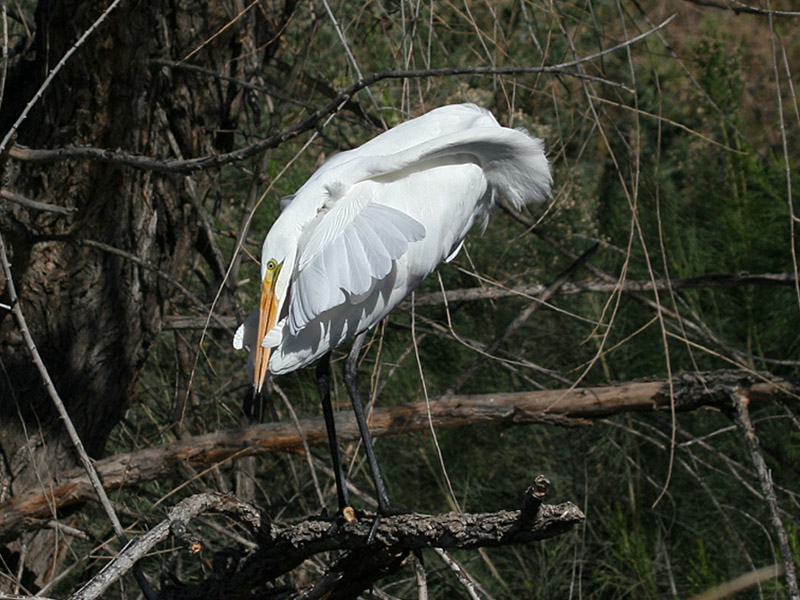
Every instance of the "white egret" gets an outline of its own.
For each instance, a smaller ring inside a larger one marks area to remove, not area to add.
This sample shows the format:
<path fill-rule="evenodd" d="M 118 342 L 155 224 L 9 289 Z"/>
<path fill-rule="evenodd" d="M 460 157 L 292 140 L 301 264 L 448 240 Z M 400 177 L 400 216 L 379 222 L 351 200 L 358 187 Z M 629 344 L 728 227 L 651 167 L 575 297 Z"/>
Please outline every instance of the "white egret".
<path fill-rule="evenodd" d="M 531 201 L 542 201 L 550 194 L 551 176 L 542 141 L 518 130 L 502 127 L 489 112 L 471 104 L 444 106 L 392 128 L 355 149 L 339 153 L 323 164 L 295 194 L 282 200 L 284 208 L 265 238 L 261 258 L 261 292 L 259 306 L 236 331 L 234 348 L 250 347 L 249 367 L 256 393 L 260 393 L 268 372 L 277 375 L 291 372 L 325 356 L 318 369 L 323 406 L 334 464 L 340 509 L 349 504 L 339 460 L 328 387 L 328 352 L 359 333 L 345 366 L 345 380 L 360 428 L 376 488 L 380 513 L 393 513 L 379 469 L 355 380 L 357 357 L 366 332 L 403 300 L 440 262 L 453 260 L 476 219 L 482 219 L 484 228 L 499 195 L 518 208 Z"/>

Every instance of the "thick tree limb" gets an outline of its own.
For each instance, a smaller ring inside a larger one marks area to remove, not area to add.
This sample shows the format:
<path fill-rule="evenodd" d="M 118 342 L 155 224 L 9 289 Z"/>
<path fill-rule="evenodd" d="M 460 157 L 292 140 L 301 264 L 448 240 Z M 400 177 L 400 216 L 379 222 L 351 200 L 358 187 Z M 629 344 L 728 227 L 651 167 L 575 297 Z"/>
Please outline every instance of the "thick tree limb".
<path fill-rule="evenodd" d="M 600 387 L 444 397 L 430 401 L 430 414 L 436 429 L 481 423 L 525 424 L 542 423 L 571 426 L 591 424 L 588 420 L 622 413 L 666 410 L 670 407 L 669 385 L 663 380 L 633 382 Z M 183 463 L 198 470 L 231 458 L 275 452 L 303 453 L 303 440 L 294 423 L 279 422 L 252 426 L 187 438 L 157 447 L 110 457 L 94 463 L 105 488 L 112 489 L 134 485 L 160 477 L 174 475 Z M 719 371 L 678 375 L 673 381 L 675 410 L 686 411 L 705 406 L 728 407 L 731 391 L 741 387 L 753 402 L 764 401 L 790 396 L 796 398 L 800 387 L 789 381 L 741 371 Z M 46 492 L 37 487 L 19 493 L 0 506 L 0 540 L 10 539 L 21 529 L 39 529 L 52 518 L 51 507 L 62 509 L 92 498 L 93 492 L 86 475 L 73 470 L 65 474 L 61 482 L 53 482 Z M 396 435 L 429 429 L 428 410 L 424 401 L 397 406 L 375 409 L 370 425 L 373 436 Z M 308 446 L 324 444 L 327 440 L 322 416 L 298 421 Z M 341 441 L 359 440 L 358 428 L 352 413 L 348 410 L 337 413 L 336 426 Z"/>
<path fill-rule="evenodd" d="M 167 518 L 126 548 L 97 575 L 73 596 L 70 600 L 91 600 L 98 597 L 114 581 L 118 580 L 131 566 L 171 533 L 177 537 L 194 553 L 201 551 L 201 544 L 189 535 L 191 521 L 202 513 L 213 511 L 229 514 L 246 523 L 259 544 L 259 548 L 193 588 L 174 587 L 161 591 L 164 598 L 236 598 L 248 596 L 253 588 L 290 571 L 312 555 L 327 551 L 350 551 L 303 597 L 308 598 L 351 598 L 402 565 L 411 551 L 427 548 L 454 548 L 465 549 L 522 543 L 544 539 L 563 533 L 585 518 L 581 511 L 570 502 L 557 505 L 541 505 L 546 480 L 541 475 L 525 494 L 522 510 L 487 513 L 449 513 L 437 515 L 410 514 L 381 518 L 371 545 L 366 547 L 375 515 L 365 514 L 358 520 L 333 527 L 330 520 L 313 518 L 288 526 L 270 523 L 251 507 L 230 496 L 218 493 L 202 494 L 188 498 L 171 509 Z"/>

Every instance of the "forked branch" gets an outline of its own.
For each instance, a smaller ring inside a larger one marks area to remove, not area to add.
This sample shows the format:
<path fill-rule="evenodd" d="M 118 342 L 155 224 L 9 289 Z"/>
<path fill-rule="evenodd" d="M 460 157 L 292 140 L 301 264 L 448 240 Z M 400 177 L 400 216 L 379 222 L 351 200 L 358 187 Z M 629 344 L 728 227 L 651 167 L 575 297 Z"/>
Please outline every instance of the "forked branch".
<path fill-rule="evenodd" d="M 586 518 L 573 503 L 546 505 L 541 503 L 549 483 L 540 475 L 526 492 L 521 509 L 491 513 L 448 513 L 436 515 L 409 514 L 380 518 L 372 543 L 367 542 L 376 516 L 366 513 L 350 523 L 333 523 L 330 519 L 313 517 L 294 525 L 278 525 L 272 523 L 250 506 L 228 495 L 215 493 L 194 495 L 175 506 L 167 518 L 126 548 L 97 575 L 73 596 L 70 600 L 91 600 L 97 597 L 141 558 L 171 533 L 193 554 L 204 549 L 198 537 L 191 535 L 192 521 L 203 512 L 222 512 L 247 525 L 258 545 L 257 549 L 228 562 L 228 567 L 217 571 L 201 584 L 190 586 L 175 585 L 161 591 L 160 597 L 165 599 L 216 598 L 240 598 L 251 595 L 253 589 L 287 573 L 315 554 L 328 551 L 346 552 L 312 588 L 301 596 L 299 591 L 288 596 L 282 587 L 283 598 L 354 598 L 376 581 L 402 567 L 411 551 L 429 548 L 467 549 L 523 543 L 545 539 L 565 532 Z M 206 548 L 217 553 L 220 548 Z"/>

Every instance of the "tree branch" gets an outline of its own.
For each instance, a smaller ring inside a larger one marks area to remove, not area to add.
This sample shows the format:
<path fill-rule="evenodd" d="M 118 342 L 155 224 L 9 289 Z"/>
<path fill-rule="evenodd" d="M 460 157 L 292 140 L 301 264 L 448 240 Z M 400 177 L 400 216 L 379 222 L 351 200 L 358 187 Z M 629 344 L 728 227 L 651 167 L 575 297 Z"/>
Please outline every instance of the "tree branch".
<path fill-rule="evenodd" d="M 228 568 L 219 570 L 200 585 L 190 587 L 172 586 L 162 592 L 160 598 L 181 599 L 218 597 L 237 598 L 248 596 L 253 588 L 287 573 L 315 554 L 330 551 L 348 551 L 304 598 L 353 598 L 376 581 L 402 566 L 411 551 L 427 548 L 451 548 L 466 549 L 523 543 L 545 539 L 565 532 L 586 518 L 574 504 L 568 502 L 556 505 L 541 505 L 544 478 L 540 476 L 525 494 L 522 510 L 487 513 L 449 513 L 437 515 L 409 514 L 379 518 L 372 544 L 366 546 L 376 514 L 364 513 L 355 521 L 335 525 L 327 518 L 311 518 L 290 526 L 272 524 L 250 506 L 228 495 L 216 493 L 200 494 L 186 499 L 170 510 L 167 518 L 129 545 L 69 600 L 93 600 L 171 533 L 193 553 L 199 553 L 203 546 L 190 532 L 190 522 L 199 515 L 211 511 L 223 512 L 245 522 L 259 545 L 258 549 L 232 562 Z M 533 513 L 529 510 L 534 504 L 537 508 Z"/>
<path fill-rule="evenodd" d="M 29 199 L 19 194 L 4 188 L 0 188 L 0 198 L 16 203 L 30 209 L 68 215 L 78 211 L 76 207 L 66 207 L 58 206 L 34 200 Z"/>
<path fill-rule="evenodd" d="M 551 66 L 531 67 L 460 67 L 418 70 L 387 70 L 361 79 L 341 92 L 325 105 L 310 114 L 306 118 L 284 130 L 253 144 L 228 153 L 181 160 L 165 160 L 132 154 L 124 151 L 87 147 L 67 147 L 56 149 L 33 149 L 21 146 L 10 147 L 9 155 L 19 161 L 46 163 L 72 159 L 88 159 L 162 173 L 190 173 L 219 167 L 244 160 L 259 154 L 316 127 L 321 120 L 336 112 L 358 92 L 382 80 L 467 75 L 559 74 L 584 79 L 588 79 L 632 91 L 623 84 L 573 71 L 575 67 L 627 47 L 648 37 L 666 26 L 674 19 L 674 14 L 660 24 L 641 34 L 589 56 Z"/>
<path fill-rule="evenodd" d="M 528 424 L 540 423 L 570 426 L 591 424 L 588 420 L 622 413 L 669 410 L 670 398 L 668 381 L 657 380 L 632 382 L 600 387 L 441 397 L 430 402 L 431 417 L 436 429 L 481 423 Z M 283 422 L 255 425 L 182 439 L 157 447 L 110 457 L 96 462 L 95 466 L 105 489 L 116 489 L 175 474 L 180 465 L 187 464 L 194 469 L 201 469 L 232 458 L 275 452 L 303 453 L 303 437 L 309 446 L 325 444 L 327 440 L 323 417 L 299 420 L 302 433 L 291 423 Z M 752 402 L 762 402 L 787 397 L 797 398 L 800 386 L 787 380 L 739 371 L 717 371 L 676 376 L 672 383 L 676 410 L 687 411 L 704 406 L 729 407 L 730 392 L 738 387 L 746 391 Z M 86 475 L 76 470 L 65 474 L 60 482 L 53 482 L 46 491 L 36 487 L 21 491 L 0 506 L 0 541 L 11 539 L 21 529 L 40 529 L 53 517 L 52 509 L 63 509 L 92 498 L 93 491 Z M 425 402 L 375 409 L 370 422 L 371 434 L 378 436 L 402 434 L 429 429 L 428 409 Z M 336 427 L 341 442 L 359 440 L 357 424 L 349 410 L 336 414 Z"/>
<path fill-rule="evenodd" d="M 762 16 L 773 16 L 796 17 L 800 17 L 800 12 L 789 11 L 769 10 L 750 6 L 739 3 L 734 4 L 730 2 L 726 3 L 709 0 L 683 0 L 686 2 L 700 6 L 731 11 L 737 14 L 752 14 Z"/>
<path fill-rule="evenodd" d="M 794 560 L 787 532 L 781 517 L 781 513 L 774 487 L 771 473 L 767 466 L 760 449 L 760 443 L 750 416 L 748 406 L 751 400 L 749 392 L 742 389 L 737 389 L 730 395 L 737 413 L 736 422 L 743 434 L 768 507 L 770 512 L 770 519 L 778 540 L 778 545 L 783 564 L 783 568 L 789 600 L 800 600 L 800 592 Z"/>
<path fill-rule="evenodd" d="M 796 278 L 792 272 L 785 273 L 766 273 L 758 274 L 740 273 L 725 275 L 708 275 L 690 278 L 662 279 L 651 280 L 599 281 L 567 282 L 560 286 L 558 295 L 586 293 L 610 293 L 621 290 L 627 292 L 651 292 L 649 291 L 719 288 L 727 288 L 754 285 L 794 286 Z M 486 287 L 465 288 L 446 291 L 444 295 L 440 292 L 433 292 L 415 295 L 414 303 L 416 307 L 475 301 L 492 300 L 511 297 L 529 298 L 542 296 L 546 291 L 548 286 L 543 284 L 530 284 L 508 287 L 496 281 L 488 281 Z M 207 318 L 176 315 L 166 317 L 164 329 L 203 329 L 206 324 Z M 238 324 L 235 317 L 217 317 L 217 327 L 229 329 L 235 328 Z M 400 304 L 395 311 L 410 311 L 412 302 L 408 300 Z"/>

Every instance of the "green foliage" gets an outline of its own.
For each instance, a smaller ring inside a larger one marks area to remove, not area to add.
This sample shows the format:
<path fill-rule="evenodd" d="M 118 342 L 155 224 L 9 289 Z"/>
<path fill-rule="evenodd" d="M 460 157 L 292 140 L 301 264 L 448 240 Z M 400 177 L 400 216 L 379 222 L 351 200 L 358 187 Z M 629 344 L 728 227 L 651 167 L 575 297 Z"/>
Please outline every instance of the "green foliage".
<path fill-rule="evenodd" d="M 721 580 L 718 567 L 712 554 L 708 550 L 704 538 L 698 538 L 697 543 L 696 558 L 690 562 L 691 568 L 688 579 L 692 586 L 693 592 L 698 593 L 715 586 L 719 584 Z"/>

